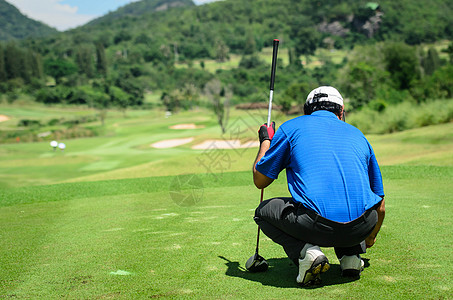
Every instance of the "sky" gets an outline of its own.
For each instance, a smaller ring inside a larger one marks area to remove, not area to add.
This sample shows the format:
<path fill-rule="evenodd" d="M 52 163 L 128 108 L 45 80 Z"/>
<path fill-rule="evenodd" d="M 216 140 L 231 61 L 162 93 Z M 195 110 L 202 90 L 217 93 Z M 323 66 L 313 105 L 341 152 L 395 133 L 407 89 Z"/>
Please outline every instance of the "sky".
<path fill-rule="evenodd" d="M 64 31 L 84 24 L 111 11 L 115 10 L 119 7 L 139 0 L 5 0 L 17 8 L 28 17 L 42 22 L 61 31 Z M 217 0 L 193 0 L 195 4 L 199 5 Z"/>

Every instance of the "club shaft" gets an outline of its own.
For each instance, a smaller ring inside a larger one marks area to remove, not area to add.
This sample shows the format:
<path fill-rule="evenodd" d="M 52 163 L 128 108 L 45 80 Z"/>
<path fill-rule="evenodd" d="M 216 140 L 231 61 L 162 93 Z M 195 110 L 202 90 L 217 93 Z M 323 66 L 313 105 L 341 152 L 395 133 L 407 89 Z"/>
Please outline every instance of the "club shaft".
<path fill-rule="evenodd" d="M 259 246 L 259 241 L 260 231 L 260 227 L 258 226 L 257 238 L 256 249 L 256 254 L 258 254 Z M 262 189 L 261 190 L 260 204 L 262 203 L 264 195 L 264 188 Z"/>
<path fill-rule="evenodd" d="M 273 45 L 272 67 L 271 70 L 270 91 L 269 98 L 269 106 L 268 113 L 267 126 L 271 128 L 271 117 L 272 105 L 274 88 L 275 74 L 276 68 L 279 40 L 274 38 Z M 256 254 L 258 254 L 259 249 L 259 245 L 260 227 L 258 226 L 257 238 L 256 249 Z M 260 203 L 262 203 L 264 195 L 264 189 L 261 189 L 261 192 Z"/>
<path fill-rule="evenodd" d="M 269 104 L 268 113 L 267 126 L 270 127 L 271 125 L 271 116 L 272 106 L 273 94 L 273 90 L 270 90 Z"/>

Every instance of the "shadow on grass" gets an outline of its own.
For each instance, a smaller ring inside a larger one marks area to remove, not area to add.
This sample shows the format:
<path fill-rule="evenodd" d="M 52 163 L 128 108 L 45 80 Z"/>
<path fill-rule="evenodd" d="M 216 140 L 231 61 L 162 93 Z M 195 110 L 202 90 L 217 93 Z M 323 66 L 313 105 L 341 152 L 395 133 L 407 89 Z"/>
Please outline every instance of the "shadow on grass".
<path fill-rule="evenodd" d="M 239 262 L 234 262 L 222 256 L 218 257 L 226 261 L 225 265 L 228 267 L 225 274 L 228 276 L 242 278 L 247 280 L 259 282 L 264 285 L 282 288 L 300 288 L 301 286 L 295 282 L 298 272 L 298 268 L 287 258 L 272 258 L 266 260 L 269 264 L 269 268 L 266 272 L 258 273 L 251 273 L 241 266 Z M 330 270 L 327 272 L 322 274 L 322 282 L 320 285 L 303 287 L 307 289 L 313 289 L 320 288 L 324 286 L 328 286 L 349 283 L 358 280 L 359 278 L 342 277 L 340 266 L 339 264 L 331 264 Z M 365 267 L 369 266 L 368 260 L 365 260 Z"/>

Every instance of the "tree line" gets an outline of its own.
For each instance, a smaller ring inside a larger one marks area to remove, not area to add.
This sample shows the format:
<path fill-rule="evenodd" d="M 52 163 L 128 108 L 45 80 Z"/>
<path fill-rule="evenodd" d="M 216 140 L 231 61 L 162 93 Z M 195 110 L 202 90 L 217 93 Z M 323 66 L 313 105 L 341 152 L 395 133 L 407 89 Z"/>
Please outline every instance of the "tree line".
<path fill-rule="evenodd" d="M 86 105 L 105 109 L 109 107 L 117 107 L 123 110 L 131 106 L 143 106 L 145 92 L 160 93 L 161 104 L 169 110 L 187 109 L 203 104 L 201 96 L 208 97 L 207 86 L 219 86 L 224 96 L 227 91 L 228 103 L 255 102 L 263 101 L 266 86 L 269 80 L 269 65 L 258 57 L 259 51 L 270 46 L 274 38 L 279 38 L 288 52 L 289 64 L 285 66 L 279 63 L 277 98 L 283 110 L 288 113 L 297 105 L 311 88 L 321 84 L 337 85 L 350 99 L 351 108 L 358 109 L 365 105 L 373 105 L 377 110 L 402 99 L 412 98 L 419 102 L 431 97 L 451 97 L 450 71 L 452 44 L 445 50 L 450 56 L 450 60 L 441 60 L 435 48 L 425 51 L 418 45 L 423 42 L 433 42 L 443 38 L 451 38 L 451 5 L 444 1 L 432 1 L 428 4 L 421 0 L 393 2 L 386 0 L 373 7 L 364 2 L 346 1 L 283 0 L 279 2 L 266 0 L 245 1 L 229 0 L 196 7 L 175 8 L 162 12 L 146 12 L 98 22 L 44 39 L 30 39 L 0 44 L 0 93 L 5 94 L 8 100 L 13 101 L 18 93 L 32 94 L 38 101 L 48 104 L 59 103 Z M 344 61 L 337 63 L 321 58 L 321 65 L 313 69 L 304 68 L 300 60 L 314 54 L 319 47 L 352 51 Z M 232 55 L 241 55 L 239 66 L 226 70 L 208 71 L 203 60 L 214 59 L 227 64 Z M 433 23 L 428 31 L 420 30 Z M 371 33 L 372 25 L 379 28 Z M 400 39 L 405 42 L 393 42 Z"/>

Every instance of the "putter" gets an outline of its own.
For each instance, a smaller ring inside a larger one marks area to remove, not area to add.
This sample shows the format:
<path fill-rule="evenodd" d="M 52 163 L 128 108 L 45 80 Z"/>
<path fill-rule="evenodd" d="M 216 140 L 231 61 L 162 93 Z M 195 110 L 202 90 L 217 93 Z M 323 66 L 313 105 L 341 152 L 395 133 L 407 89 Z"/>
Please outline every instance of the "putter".
<path fill-rule="evenodd" d="M 256 249 L 255 254 L 248 259 L 245 266 L 248 271 L 253 273 L 258 272 L 263 272 L 267 270 L 269 266 L 268 262 L 258 253 L 259 249 L 259 245 L 260 227 L 258 226 L 257 238 Z M 271 70 L 270 92 L 269 101 L 268 115 L 267 126 L 270 127 L 271 125 L 271 115 L 273 95 L 275 75 L 276 68 L 277 56 L 279 41 L 278 39 L 274 39 L 273 44 L 272 69 Z M 260 203 L 263 201 L 264 189 L 261 189 Z"/>

